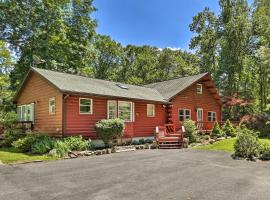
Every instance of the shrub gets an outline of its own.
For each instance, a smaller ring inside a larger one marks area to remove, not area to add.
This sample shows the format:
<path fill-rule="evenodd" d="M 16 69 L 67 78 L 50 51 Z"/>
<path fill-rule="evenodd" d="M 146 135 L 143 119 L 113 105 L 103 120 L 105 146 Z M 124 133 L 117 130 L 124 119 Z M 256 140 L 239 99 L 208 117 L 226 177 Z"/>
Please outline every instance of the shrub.
<path fill-rule="evenodd" d="M 144 143 L 151 144 L 153 143 L 153 140 L 149 138 L 148 138 L 144 140 L 146 142 Z"/>
<path fill-rule="evenodd" d="M 223 127 L 223 133 L 227 136 L 235 137 L 236 135 L 236 130 L 233 126 L 229 120 L 227 120 Z"/>
<path fill-rule="evenodd" d="M 56 155 L 59 157 L 63 157 L 67 155 L 67 154 L 70 150 L 68 144 L 62 140 L 57 140 L 54 144 L 54 150 L 56 151 Z"/>
<path fill-rule="evenodd" d="M 94 150 L 100 149 L 104 149 L 105 147 L 105 143 L 101 140 L 92 140 L 90 143 L 90 148 Z"/>
<path fill-rule="evenodd" d="M 246 128 L 242 128 L 238 134 L 237 139 L 234 145 L 235 155 L 236 156 L 244 158 L 251 158 L 256 157 L 259 155 L 260 145 L 257 134 L 253 131 Z"/>
<path fill-rule="evenodd" d="M 216 122 L 215 121 L 214 125 L 211 135 L 211 137 L 217 137 L 218 138 L 223 136 L 223 133 L 218 123 Z"/>
<path fill-rule="evenodd" d="M 139 138 L 139 144 L 145 144 L 146 143 L 144 139 L 145 138 L 141 138 L 140 140 Z"/>
<path fill-rule="evenodd" d="M 89 142 L 86 140 L 81 137 L 83 136 L 71 136 L 73 137 L 68 137 L 64 139 L 64 141 L 68 146 L 71 151 L 77 151 L 86 150 L 89 146 Z"/>
<path fill-rule="evenodd" d="M 25 134 L 20 133 L 18 130 L 7 129 L 7 131 L 6 129 L 3 135 L 3 139 L 0 144 L 0 146 L 5 147 L 11 147 L 13 142 L 21 138 L 25 137 Z"/>
<path fill-rule="evenodd" d="M 124 121 L 120 119 L 107 119 L 97 122 L 95 127 L 97 134 L 98 138 L 104 141 L 104 142 L 107 147 L 109 143 L 113 141 L 112 140 L 117 138 L 118 137 L 122 136 L 122 134 L 124 127 Z"/>
<path fill-rule="evenodd" d="M 262 144 L 260 154 L 261 154 L 260 157 L 261 160 L 270 160 L 270 145 L 268 144 L 269 145 L 265 144 Z"/>
<path fill-rule="evenodd" d="M 34 153 L 39 154 L 43 154 L 47 153 L 52 149 L 54 148 L 54 144 L 55 140 L 49 137 L 45 137 L 41 139 L 32 145 L 31 151 Z"/>
<path fill-rule="evenodd" d="M 18 140 L 12 143 L 12 146 L 16 148 L 18 151 L 23 152 L 30 152 L 35 143 L 39 142 L 39 141 L 43 140 L 48 136 L 37 133 L 30 133 L 26 135 L 26 137 L 18 139 Z"/>
<path fill-rule="evenodd" d="M 139 145 L 141 143 L 137 140 L 132 140 L 131 145 Z"/>
<path fill-rule="evenodd" d="M 196 126 L 194 121 L 190 120 L 185 120 L 184 123 L 186 137 L 190 138 L 189 139 L 189 143 L 193 143 L 196 142 Z"/>

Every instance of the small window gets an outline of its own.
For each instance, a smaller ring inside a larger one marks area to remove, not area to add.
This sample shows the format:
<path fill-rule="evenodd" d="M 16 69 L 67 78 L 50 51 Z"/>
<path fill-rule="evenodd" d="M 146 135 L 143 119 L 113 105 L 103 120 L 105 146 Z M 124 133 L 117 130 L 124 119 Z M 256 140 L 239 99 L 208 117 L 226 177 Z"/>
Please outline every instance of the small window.
<path fill-rule="evenodd" d="M 55 114 L 55 103 L 56 105 L 55 101 L 55 97 L 53 97 L 49 99 L 49 114 Z"/>
<path fill-rule="evenodd" d="M 184 121 L 188 119 L 191 119 L 191 113 L 190 109 L 179 109 L 179 121 Z"/>
<path fill-rule="evenodd" d="M 197 94 L 202 94 L 202 84 L 197 84 L 196 91 L 197 89 Z"/>
<path fill-rule="evenodd" d="M 147 117 L 154 117 L 155 115 L 155 105 L 153 104 L 147 104 Z"/>
<path fill-rule="evenodd" d="M 132 121 L 133 117 L 133 115 L 132 102 L 123 101 L 119 101 L 118 104 L 118 117 L 123 120 L 128 121 Z"/>
<path fill-rule="evenodd" d="M 88 98 L 80 98 L 79 101 L 79 113 L 82 114 L 92 114 L 92 99 Z"/>
<path fill-rule="evenodd" d="M 107 118 L 109 119 L 113 119 L 117 118 L 117 102 L 115 101 L 108 101 L 107 106 L 107 116 L 108 114 Z"/>
<path fill-rule="evenodd" d="M 208 120 L 209 122 L 213 122 L 217 121 L 216 112 L 209 111 L 208 114 Z"/>

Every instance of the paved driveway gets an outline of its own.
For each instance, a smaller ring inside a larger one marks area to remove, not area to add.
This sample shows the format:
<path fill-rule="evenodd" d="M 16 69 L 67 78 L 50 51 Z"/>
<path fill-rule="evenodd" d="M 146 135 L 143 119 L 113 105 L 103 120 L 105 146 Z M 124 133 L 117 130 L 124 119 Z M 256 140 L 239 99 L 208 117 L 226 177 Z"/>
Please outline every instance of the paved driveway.
<path fill-rule="evenodd" d="M 232 160 L 229 154 L 225 153 L 185 149 L 186 150 L 151 150 L 128 152 L 116 154 L 67 160 L 39 163 L 11 166 L 0 166 L 0 200 L 33 200 L 46 199 L 50 200 L 54 199 L 61 200 L 129 200 L 139 200 L 158 199 L 165 200 L 169 199 L 186 200 L 217 200 L 221 199 L 230 200 L 239 199 L 248 200 L 270 200 L 270 162 L 252 162 Z"/>

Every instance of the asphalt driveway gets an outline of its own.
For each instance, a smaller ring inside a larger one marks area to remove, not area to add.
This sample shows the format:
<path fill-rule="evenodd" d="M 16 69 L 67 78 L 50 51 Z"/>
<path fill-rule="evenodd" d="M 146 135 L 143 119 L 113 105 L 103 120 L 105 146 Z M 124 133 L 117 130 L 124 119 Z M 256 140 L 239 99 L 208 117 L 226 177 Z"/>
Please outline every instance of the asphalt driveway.
<path fill-rule="evenodd" d="M 270 200 L 270 162 L 253 162 L 232 160 L 228 153 L 197 150 L 185 149 L 183 150 L 146 150 L 99 156 L 82 158 L 77 159 L 9 166 L 0 166 L 0 200 L 37 200 L 42 199 L 51 200 L 55 199 L 60 200 L 128 200 L 143 200 L 158 199 L 165 200 L 169 199 L 186 200 L 217 200 L 222 199 L 227 200 L 240 199 L 247 200 Z"/>

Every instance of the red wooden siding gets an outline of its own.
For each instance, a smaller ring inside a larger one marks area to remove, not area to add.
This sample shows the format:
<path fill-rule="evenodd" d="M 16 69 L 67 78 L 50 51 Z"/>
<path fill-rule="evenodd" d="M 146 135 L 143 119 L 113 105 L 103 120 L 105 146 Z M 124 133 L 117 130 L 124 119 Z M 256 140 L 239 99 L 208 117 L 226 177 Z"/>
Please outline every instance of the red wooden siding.
<path fill-rule="evenodd" d="M 208 111 L 212 111 L 217 113 L 217 121 L 221 121 L 221 105 L 214 98 L 207 89 L 203 83 L 203 90 L 202 94 L 197 94 L 196 89 L 196 84 L 194 84 L 188 88 L 175 97 L 171 101 L 173 105 L 172 110 L 172 117 L 173 121 L 176 126 L 177 129 L 181 128 L 182 123 L 180 121 L 179 123 L 178 114 L 178 110 L 183 108 L 192 110 L 191 111 L 191 118 L 193 121 L 197 121 L 197 117 L 196 108 L 202 108 L 203 110 L 203 121 L 208 121 L 207 114 Z"/>
<path fill-rule="evenodd" d="M 35 73 L 31 73 L 24 85 L 22 91 L 19 96 L 17 100 L 17 106 L 31 103 L 35 103 L 34 109 L 35 109 L 34 117 L 35 121 L 34 125 L 34 129 L 44 133 L 62 135 L 62 93 L 49 83 L 44 78 L 39 75 Z M 56 103 L 56 107 L 55 114 L 49 114 L 49 98 L 55 97 Z"/>
<path fill-rule="evenodd" d="M 66 135 L 74 135 L 79 134 L 85 137 L 95 138 L 96 134 L 94 128 L 95 124 L 102 119 L 107 119 L 107 100 L 116 100 L 114 99 L 108 99 L 97 97 L 86 97 L 93 99 L 93 114 L 79 114 L 79 96 L 71 96 L 66 99 Z M 152 136 L 154 135 L 155 127 L 159 125 L 163 125 L 165 122 L 165 110 L 161 104 L 155 104 L 155 117 L 147 117 L 147 102 L 133 101 L 135 104 L 134 112 L 135 116 L 135 122 L 125 122 L 125 128 L 124 137 L 141 137 Z M 118 99 L 124 101 L 132 101 L 128 100 Z"/>

